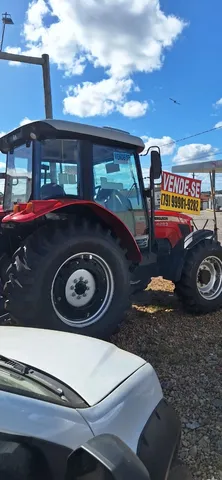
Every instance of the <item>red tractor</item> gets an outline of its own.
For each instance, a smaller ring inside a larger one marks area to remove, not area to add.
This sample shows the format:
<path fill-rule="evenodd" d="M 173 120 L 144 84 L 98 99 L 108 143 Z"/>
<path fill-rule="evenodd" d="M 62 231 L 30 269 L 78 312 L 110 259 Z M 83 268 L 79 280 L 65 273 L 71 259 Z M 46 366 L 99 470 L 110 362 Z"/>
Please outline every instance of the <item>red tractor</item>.
<path fill-rule="evenodd" d="M 150 188 L 144 188 L 139 155 L 145 146 L 141 139 L 121 131 L 56 120 L 42 120 L 25 125 L 0 138 L 0 150 L 7 155 L 2 225 L 0 240 L 1 257 L 0 268 L 1 277 L 5 283 L 6 311 L 19 323 L 29 326 L 69 331 L 104 338 L 109 337 L 121 322 L 132 292 L 147 285 L 151 277 L 161 276 L 174 282 L 178 293 L 185 306 L 194 312 L 209 312 L 222 306 L 222 248 L 215 239 L 214 232 L 207 230 L 192 231 L 184 238 L 186 223 L 176 224 L 181 236 L 177 242 L 167 232 L 166 218 L 162 236 L 158 238 L 158 229 L 162 228 L 155 219 L 154 200 L 154 181 L 162 176 L 160 153 L 155 149 L 151 151 Z M 162 217 L 169 217 L 169 213 L 161 213 Z M 146 199 L 150 198 L 150 212 Z"/>

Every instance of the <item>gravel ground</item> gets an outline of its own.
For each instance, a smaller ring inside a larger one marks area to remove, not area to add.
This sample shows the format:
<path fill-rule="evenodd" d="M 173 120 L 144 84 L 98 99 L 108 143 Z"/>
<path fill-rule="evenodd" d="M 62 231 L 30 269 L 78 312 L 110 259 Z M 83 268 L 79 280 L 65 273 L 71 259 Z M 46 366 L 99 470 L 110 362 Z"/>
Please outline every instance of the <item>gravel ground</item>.
<path fill-rule="evenodd" d="M 185 313 L 181 310 L 176 298 L 173 294 L 173 285 L 161 279 L 154 279 L 150 285 L 149 289 L 135 297 L 135 303 L 127 315 L 128 319 L 119 332 L 112 340 L 116 345 L 129 351 L 141 356 L 152 364 L 158 373 L 166 398 L 173 404 L 180 416 L 183 428 L 182 437 L 181 459 L 189 464 L 194 478 L 202 480 L 222 480 L 222 337 L 221 333 L 222 321 L 221 312 L 199 317 L 194 317 Z"/>

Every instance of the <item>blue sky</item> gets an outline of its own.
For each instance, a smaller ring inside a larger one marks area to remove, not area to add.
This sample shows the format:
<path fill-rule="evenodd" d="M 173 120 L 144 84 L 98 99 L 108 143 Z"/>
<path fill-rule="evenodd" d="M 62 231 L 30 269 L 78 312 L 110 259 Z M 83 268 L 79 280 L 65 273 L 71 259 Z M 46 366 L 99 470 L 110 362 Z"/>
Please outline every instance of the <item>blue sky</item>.
<path fill-rule="evenodd" d="M 222 49 L 221 23 L 222 9 L 221 0 L 203 0 L 199 2 L 186 2 L 182 0 L 133 0 L 110 0 L 108 8 L 106 0 L 87 0 L 80 2 L 73 0 L 64 0 L 62 4 L 57 0 L 38 0 L 30 4 L 25 0 L 2 0 L 1 7 L 12 15 L 14 26 L 7 26 L 3 50 L 34 54 L 49 53 L 51 60 L 51 73 L 54 117 L 100 125 L 108 125 L 126 130 L 143 137 L 148 144 L 158 139 L 160 145 L 212 128 L 222 120 L 222 90 L 220 53 Z M 5 132 L 15 127 L 26 117 L 32 120 L 44 117 L 44 110 L 41 68 L 36 66 L 11 66 L 3 60 L 0 64 L 1 118 L 0 132 Z M 198 160 L 222 159 L 222 128 L 212 132 L 163 148 L 162 152 L 163 166 L 169 170 L 172 164 Z M 181 105 L 173 104 L 168 97 L 175 98 Z M 148 159 L 142 159 L 145 174 Z M 218 175 L 218 188 L 222 188 L 222 180 Z M 203 187 L 209 184 L 204 176 Z"/>

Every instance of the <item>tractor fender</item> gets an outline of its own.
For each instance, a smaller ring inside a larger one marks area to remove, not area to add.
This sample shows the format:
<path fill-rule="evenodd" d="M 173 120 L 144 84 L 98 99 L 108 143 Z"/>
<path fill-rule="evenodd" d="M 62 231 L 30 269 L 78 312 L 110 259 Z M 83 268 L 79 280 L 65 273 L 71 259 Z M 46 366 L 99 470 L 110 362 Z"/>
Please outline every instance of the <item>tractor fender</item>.
<path fill-rule="evenodd" d="M 61 211 L 64 213 L 67 211 L 72 214 L 80 207 L 88 209 L 110 229 L 113 231 L 117 238 L 119 238 L 123 246 L 127 251 L 127 258 L 136 264 L 140 263 L 142 258 L 139 248 L 133 236 L 127 227 L 114 213 L 93 201 L 81 200 L 59 199 L 55 200 L 49 199 L 51 200 L 34 200 L 23 206 L 21 210 L 15 213 L 14 212 L 8 215 L 3 218 L 3 226 L 14 224 L 31 222 L 48 214 Z"/>
<path fill-rule="evenodd" d="M 184 240 L 183 253 L 179 258 L 177 257 L 178 262 L 177 265 L 177 269 L 175 273 L 175 282 L 178 282 L 180 279 L 182 274 L 185 258 L 187 253 L 195 246 L 202 241 L 206 239 L 213 240 L 215 236 L 214 232 L 211 230 L 205 229 L 207 230 L 203 229 L 201 230 L 197 230 L 190 233 Z"/>
<path fill-rule="evenodd" d="M 180 281 L 183 269 L 186 256 L 189 251 L 195 246 L 203 240 L 207 239 L 212 240 L 214 239 L 214 232 L 210 230 L 198 230 L 190 233 L 185 239 L 181 239 L 177 244 L 172 250 L 170 255 L 165 259 L 164 266 L 163 263 L 160 267 L 160 273 L 165 279 L 170 280 L 175 283 Z"/>
<path fill-rule="evenodd" d="M 184 248 L 185 250 L 189 250 L 199 243 L 203 240 L 208 239 L 212 240 L 213 239 L 215 235 L 213 231 L 211 230 L 204 229 L 202 230 L 197 230 L 190 233 L 184 240 Z"/>

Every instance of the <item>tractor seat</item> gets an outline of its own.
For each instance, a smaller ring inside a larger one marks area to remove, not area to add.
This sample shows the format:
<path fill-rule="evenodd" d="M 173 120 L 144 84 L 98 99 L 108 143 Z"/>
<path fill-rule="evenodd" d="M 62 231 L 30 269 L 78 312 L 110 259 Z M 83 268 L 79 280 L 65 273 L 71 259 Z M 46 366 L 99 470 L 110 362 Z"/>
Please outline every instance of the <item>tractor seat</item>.
<path fill-rule="evenodd" d="M 53 183 L 50 183 L 43 185 L 40 190 L 40 197 L 43 201 L 43 199 L 47 199 L 60 197 L 64 197 L 66 195 L 64 190 L 63 187 L 57 184 Z"/>

